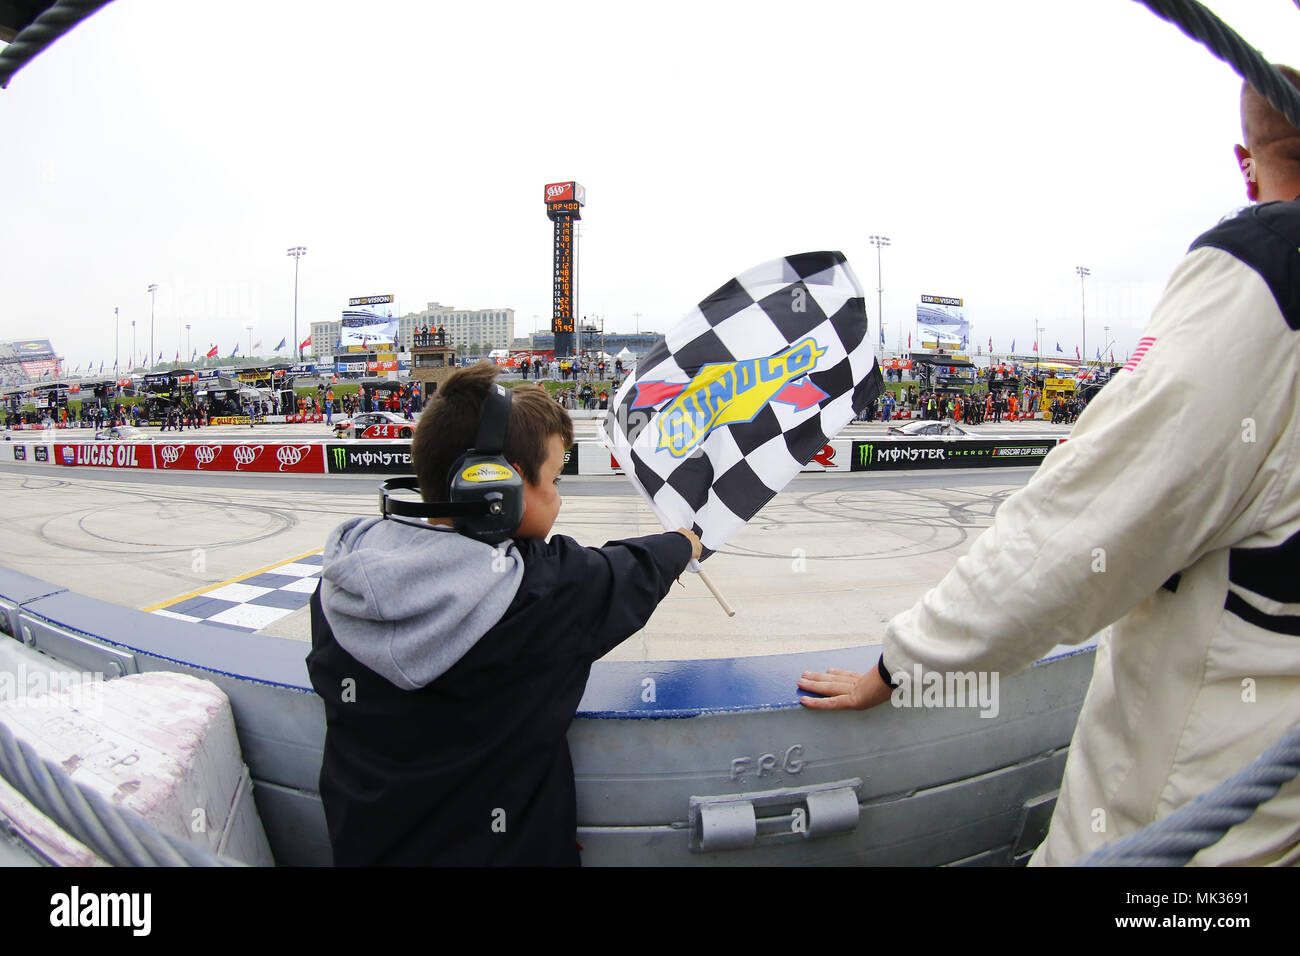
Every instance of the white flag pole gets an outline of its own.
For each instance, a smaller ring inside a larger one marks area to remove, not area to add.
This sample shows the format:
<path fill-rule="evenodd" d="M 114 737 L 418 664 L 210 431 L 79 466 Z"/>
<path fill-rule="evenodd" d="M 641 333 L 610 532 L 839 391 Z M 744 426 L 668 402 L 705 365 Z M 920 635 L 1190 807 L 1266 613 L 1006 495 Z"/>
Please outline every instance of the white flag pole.
<path fill-rule="evenodd" d="M 630 462 L 619 461 L 624 473 L 666 530 L 676 532 L 676 528 L 668 528 L 673 522 L 667 521 L 641 483 L 636 480 L 634 469 L 630 467 Z M 686 569 L 697 574 L 717 601 L 728 617 L 735 617 L 736 611 L 723 596 L 704 571 L 700 562 L 692 558 Z M 605 427 L 604 420 L 598 422 L 598 434 L 607 450 L 618 459 L 618 452 Z M 624 388 L 633 380 L 630 374 L 624 384 Z M 622 396 L 623 387 L 617 395 Z"/>
<path fill-rule="evenodd" d="M 692 561 L 691 564 L 695 567 L 691 568 L 698 574 L 700 578 L 718 602 L 728 617 L 735 617 L 736 611 L 730 605 L 713 583 L 698 561 Z"/>

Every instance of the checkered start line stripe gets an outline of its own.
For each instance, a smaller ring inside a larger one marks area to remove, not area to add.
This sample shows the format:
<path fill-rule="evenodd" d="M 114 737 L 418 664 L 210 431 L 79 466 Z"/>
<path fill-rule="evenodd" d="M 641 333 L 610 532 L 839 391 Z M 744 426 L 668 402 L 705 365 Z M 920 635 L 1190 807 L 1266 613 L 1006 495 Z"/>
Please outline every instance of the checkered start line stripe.
<path fill-rule="evenodd" d="M 319 580 L 323 561 L 323 548 L 142 609 L 163 617 L 247 632 L 257 631 L 308 604 Z"/>

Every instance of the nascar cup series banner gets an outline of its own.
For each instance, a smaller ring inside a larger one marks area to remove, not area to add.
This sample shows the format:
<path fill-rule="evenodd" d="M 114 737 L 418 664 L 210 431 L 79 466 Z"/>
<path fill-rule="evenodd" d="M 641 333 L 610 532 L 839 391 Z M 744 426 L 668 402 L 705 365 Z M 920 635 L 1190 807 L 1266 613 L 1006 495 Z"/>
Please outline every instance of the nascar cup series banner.
<path fill-rule="evenodd" d="M 690 527 L 700 536 L 705 557 L 719 549 L 884 388 L 869 336 L 862 290 L 842 252 L 811 252 L 766 262 L 727 282 L 683 318 L 638 362 L 636 373 L 621 386 L 600 435 L 666 528 Z"/>

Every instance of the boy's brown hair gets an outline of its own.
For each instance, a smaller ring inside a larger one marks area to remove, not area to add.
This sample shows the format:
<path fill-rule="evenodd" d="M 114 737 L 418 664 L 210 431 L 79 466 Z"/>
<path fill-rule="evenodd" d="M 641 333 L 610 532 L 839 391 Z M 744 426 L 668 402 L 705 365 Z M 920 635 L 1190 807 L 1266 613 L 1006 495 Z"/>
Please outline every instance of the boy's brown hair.
<path fill-rule="evenodd" d="M 454 462 L 475 444 L 486 396 L 500 370 L 494 363 L 485 360 L 455 372 L 439 386 L 435 397 L 420 416 L 412 444 L 412 461 L 424 501 L 447 501 L 449 494 L 448 476 Z M 547 459 L 549 436 L 558 435 L 567 450 L 573 443 L 573 426 L 569 415 L 541 389 L 517 388 L 511 391 L 511 404 L 503 455 L 508 462 L 517 464 L 522 478 L 533 485 L 539 482 L 541 467 Z"/>

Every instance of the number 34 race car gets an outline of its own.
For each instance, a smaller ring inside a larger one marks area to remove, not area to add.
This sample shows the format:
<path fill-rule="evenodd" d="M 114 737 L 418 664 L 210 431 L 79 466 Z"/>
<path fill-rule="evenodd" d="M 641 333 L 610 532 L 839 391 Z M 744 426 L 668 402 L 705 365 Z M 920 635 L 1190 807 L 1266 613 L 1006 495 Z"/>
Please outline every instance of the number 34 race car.
<path fill-rule="evenodd" d="M 336 438 L 385 439 L 410 439 L 413 435 L 414 423 L 406 420 L 399 415 L 389 412 L 358 413 L 350 419 L 337 420 L 333 426 Z"/>

